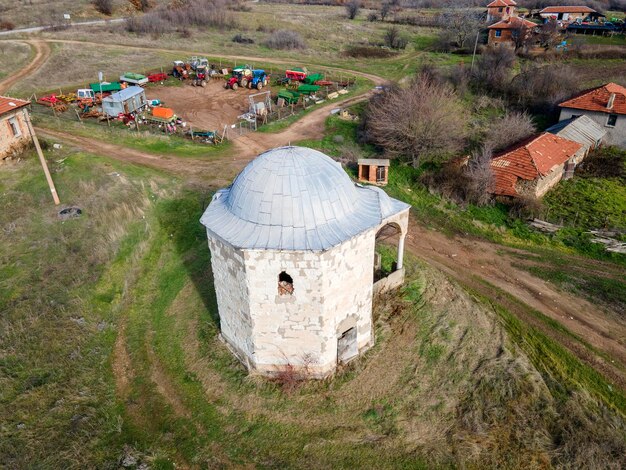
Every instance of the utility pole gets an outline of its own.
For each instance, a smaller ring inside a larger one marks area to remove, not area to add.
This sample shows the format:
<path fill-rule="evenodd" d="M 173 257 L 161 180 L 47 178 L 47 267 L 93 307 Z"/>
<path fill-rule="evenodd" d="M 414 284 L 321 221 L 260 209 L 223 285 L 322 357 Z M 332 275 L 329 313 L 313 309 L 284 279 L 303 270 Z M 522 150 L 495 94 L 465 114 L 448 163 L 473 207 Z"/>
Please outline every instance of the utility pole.
<path fill-rule="evenodd" d="M 475 56 L 476 54 L 478 41 L 480 33 L 480 28 L 477 32 L 475 42 L 472 58 L 471 66 L 470 71 L 470 76 L 473 71 L 473 68 L 475 60 Z"/>
<path fill-rule="evenodd" d="M 54 201 L 55 205 L 59 205 L 60 201 L 53 181 L 50 174 L 48 167 L 37 137 L 32 126 L 27 109 L 23 108 L 23 113 L 31 138 L 34 144 L 40 160 L 45 175 Z"/>

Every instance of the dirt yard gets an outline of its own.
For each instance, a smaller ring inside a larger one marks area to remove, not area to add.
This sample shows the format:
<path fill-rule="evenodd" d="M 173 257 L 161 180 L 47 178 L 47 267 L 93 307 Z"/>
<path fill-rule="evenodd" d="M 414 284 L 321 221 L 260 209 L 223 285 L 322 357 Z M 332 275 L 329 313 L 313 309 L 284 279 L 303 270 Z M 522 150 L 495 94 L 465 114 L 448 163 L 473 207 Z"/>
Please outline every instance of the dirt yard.
<path fill-rule="evenodd" d="M 249 107 L 248 96 L 257 93 L 257 89 L 224 89 L 224 80 L 211 80 L 205 88 L 192 86 L 186 82 L 183 86 L 164 86 L 150 87 L 146 89 L 146 94 L 149 99 L 159 99 L 168 107 L 172 108 L 176 114 L 195 128 L 206 130 L 222 130 L 225 125 L 230 125 L 238 122 L 238 116 L 248 111 Z M 269 91 L 269 86 L 262 91 Z"/>

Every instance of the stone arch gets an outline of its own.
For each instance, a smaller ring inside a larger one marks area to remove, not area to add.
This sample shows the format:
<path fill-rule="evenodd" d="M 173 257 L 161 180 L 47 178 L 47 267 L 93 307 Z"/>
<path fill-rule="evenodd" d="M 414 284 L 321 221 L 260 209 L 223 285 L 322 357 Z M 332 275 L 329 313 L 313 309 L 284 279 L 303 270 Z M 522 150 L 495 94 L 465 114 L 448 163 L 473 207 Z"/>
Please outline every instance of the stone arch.
<path fill-rule="evenodd" d="M 403 265 L 403 261 L 404 241 L 406 234 L 400 224 L 394 221 L 390 221 L 383 224 L 378 230 L 375 237 L 374 281 L 377 281 L 388 276 L 394 272 L 402 269 Z M 397 248 L 394 260 L 390 263 L 388 258 L 389 252 L 388 248 L 392 246 Z"/>

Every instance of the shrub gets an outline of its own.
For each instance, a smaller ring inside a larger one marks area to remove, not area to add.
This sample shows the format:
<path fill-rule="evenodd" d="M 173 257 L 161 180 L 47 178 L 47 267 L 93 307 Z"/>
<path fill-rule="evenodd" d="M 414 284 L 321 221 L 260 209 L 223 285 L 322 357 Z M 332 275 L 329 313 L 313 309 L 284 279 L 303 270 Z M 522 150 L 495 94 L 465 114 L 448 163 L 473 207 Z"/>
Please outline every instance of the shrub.
<path fill-rule="evenodd" d="M 366 139 L 383 149 L 391 158 L 400 158 L 409 162 L 417 168 L 422 161 L 440 160 L 447 155 L 462 148 L 467 134 L 467 113 L 451 86 L 430 79 L 424 75 L 418 75 L 408 88 L 393 88 L 371 100 L 367 108 L 364 122 Z"/>
<path fill-rule="evenodd" d="M 361 45 L 351 45 L 344 51 L 344 55 L 355 58 L 387 58 L 395 55 L 395 53 L 389 50 L 378 47 Z"/>
<path fill-rule="evenodd" d="M 241 34 L 237 34 L 233 37 L 232 41 L 237 43 L 248 44 L 254 44 L 254 39 L 246 37 Z"/>
<path fill-rule="evenodd" d="M 588 156 L 577 169 L 577 174 L 585 177 L 614 178 L 622 179 L 626 184 L 626 150 L 622 150 L 616 147 L 602 147 L 591 152 Z"/>
<path fill-rule="evenodd" d="M 509 90 L 512 100 L 517 101 L 521 106 L 532 108 L 538 112 L 547 113 L 553 111 L 558 103 L 578 91 L 580 82 L 575 71 L 570 67 L 558 64 L 536 65 L 525 66 L 522 70 L 512 81 Z"/>
<path fill-rule="evenodd" d="M 489 127 L 484 143 L 495 151 L 504 149 L 517 142 L 522 140 L 535 132 L 536 128 L 530 115 L 525 112 L 508 112 L 502 117 L 498 117 Z"/>
<path fill-rule="evenodd" d="M 518 196 L 513 199 L 509 207 L 509 214 L 515 218 L 524 219 L 541 218 L 544 212 L 544 208 L 541 200 L 530 196 Z"/>
<path fill-rule="evenodd" d="M 97 11 L 103 14 L 108 16 L 112 15 L 113 11 L 113 9 L 112 0 L 92 0 L 92 3 Z"/>
<path fill-rule="evenodd" d="M 15 29 L 15 24 L 9 21 L 0 19 L 0 30 L 11 30 Z"/>
<path fill-rule="evenodd" d="M 476 71 L 473 78 L 477 87 L 482 88 L 491 93 L 496 92 L 505 92 L 507 88 L 516 58 L 514 51 L 506 47 L 497 47 L 495 48 L 487 48 L 481 55 L 477 62 Z"/>
<path fill-rule="evenodd" d="M 395 49 L 404 49 L 409 41 L 401 33 L 399 29 L 394 25 L 387 29 L 384 35 L 384 44 L 388 47 Z"/>
<path fill-rule="evenodd" d="M 346 10 L 346 14 L 349 19 L 351 20 L 355 19 L 358 15 L 361 7 L 361 1 L 359 0 L 350 0 L 345 6 Z"/>
<path fill-rule="evenodd" d="M 300 34 L 295 31 L 289 30 L 278 30 L 271 34 L 269 38 L 265 41 L 265 45 L 271 49 L 279 49 L 283 50 L 290 49 L 304 49 L 306 46 Z"/>
<path fill-rule="evenodd" d="M 370 12 L 367 18 L 369 22 L 376 22 L 378 19 L 378 14 L 375 12 Z"/>

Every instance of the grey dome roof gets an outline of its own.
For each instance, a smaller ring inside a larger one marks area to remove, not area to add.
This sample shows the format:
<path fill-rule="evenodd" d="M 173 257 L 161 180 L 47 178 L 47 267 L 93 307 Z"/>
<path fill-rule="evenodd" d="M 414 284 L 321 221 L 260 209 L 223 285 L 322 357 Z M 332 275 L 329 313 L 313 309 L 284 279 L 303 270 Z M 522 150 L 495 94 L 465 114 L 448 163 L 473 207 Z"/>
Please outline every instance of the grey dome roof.
<path fill-rule="evenodd" d="M 324 250 L 341 243 L 370 228 L 379 225 L 383 219 L 408 208 L 407 204 L 390 198 L 379 188 L 358 186 L 353 183 L 338 163 L 322 153 L 313 149 L 289 146 L 277 148 L 261 154 L 246 166 L 230 187 L 217 192 L 200 220 L 209 231 L 235 247 L 247 249 L 304 250 Z"/>

